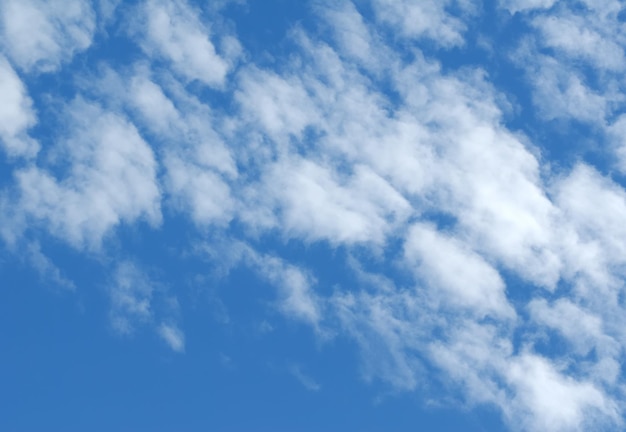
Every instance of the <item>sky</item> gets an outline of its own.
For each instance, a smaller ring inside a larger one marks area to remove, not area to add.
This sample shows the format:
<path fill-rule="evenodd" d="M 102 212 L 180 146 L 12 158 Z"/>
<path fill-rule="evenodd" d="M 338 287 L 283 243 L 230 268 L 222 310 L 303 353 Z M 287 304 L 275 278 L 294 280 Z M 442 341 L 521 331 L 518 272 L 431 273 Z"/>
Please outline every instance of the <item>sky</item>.
<path fill-rule="evenodd" d="M 626 428 L 626 35 L 626 6 L 617 0 L 0 0 L 0 431 L 338 431 L 611 431 Z"/>

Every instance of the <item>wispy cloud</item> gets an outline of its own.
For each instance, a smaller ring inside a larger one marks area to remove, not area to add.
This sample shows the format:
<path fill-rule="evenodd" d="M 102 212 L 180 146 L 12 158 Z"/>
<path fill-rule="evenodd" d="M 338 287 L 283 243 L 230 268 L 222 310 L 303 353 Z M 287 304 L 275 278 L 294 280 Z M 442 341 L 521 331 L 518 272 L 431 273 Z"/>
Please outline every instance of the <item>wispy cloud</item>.
<path fill-rule="evenodd" d="M 177 326 L 163 323 L 158 328 L 158 333 L 161 337 L 169 346 L 173 351 L 180 352 L 184 352 L 185 346 L 185 339 L 184 335 Z"/>
<path fill-rule="evenodd" d="M 301 366 L 293 364 L 289 367 L 289 371 L 292 376 L 309 391 L 320 391 L 321 387 L 315 380 L 303 372 Z"/>
<path fill-rule="evenodd" d="M 0 92 L 3 96 L 3 102 L 0 108 L 0 140 L 7 154 L 11 156 L 35 156 L 39 149 L 38 143 L 29 136 L 27 132 L 30 127 L 34 126 L 37 120 L 32 104 L 31 100 L 24 85 L 15 71 L 4 57 L 0 56 Z"/>
<path fill-rule="evenodd" d="M 144 327 L 153 328 L 156 333 L 173 351 L 181 353 L 185 352 L 185 335 L 177 323 L 179 310 L 178 303 L 175 297 L 168 297 L 163 285 L 156 282 L 142 269 L 135 263 L 131 261 L 121 261 L 116 267 L 108 287 L 108 291 L 110 302 L 110 322 L 113 329 L 118 333 L 124 336 L 131 336 Z"/>
<path fill-rule="evenodd" d="M 131 334 L 137 325 L 145 323 L 152 319 L 152 309 L 151 304 L 153 289 L 151 282 L 147 279 L 135 265 L 129 262 L 123 262 L 116 269 L 110 290 L 111 308 L 111 323 L 114 329 L 123 334 Z"/>

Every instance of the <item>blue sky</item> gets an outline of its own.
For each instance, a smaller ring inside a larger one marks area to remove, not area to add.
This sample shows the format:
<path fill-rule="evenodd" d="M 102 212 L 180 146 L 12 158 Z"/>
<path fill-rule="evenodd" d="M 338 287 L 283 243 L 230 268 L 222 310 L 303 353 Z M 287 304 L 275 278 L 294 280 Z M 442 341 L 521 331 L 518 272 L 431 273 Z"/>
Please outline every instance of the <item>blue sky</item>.
<path fill-rule="evenodd" d="M 196 0 L 0 0 L 0 424 L 0 431 L 41 431 L 555 431 L 618 430 L 624 427 L 626 404 L 624 364 L 625 331 L 626 221 L 626 8 L 614 0 L 363 0 L 311 1 Z"/>

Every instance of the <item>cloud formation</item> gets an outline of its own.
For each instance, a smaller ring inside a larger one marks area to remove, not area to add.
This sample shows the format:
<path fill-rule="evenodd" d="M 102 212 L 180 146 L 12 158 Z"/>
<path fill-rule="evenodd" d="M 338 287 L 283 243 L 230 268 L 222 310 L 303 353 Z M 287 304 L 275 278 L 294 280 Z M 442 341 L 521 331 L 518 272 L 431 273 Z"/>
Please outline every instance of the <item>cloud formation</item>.
<path fill-rule="evenodd" d="M 25 87 L 21 80 L 15 71 L 4 57 L 0 57 L 0 91 L 3 95 L 3 103 L 0 109 L 0 138 L 6 152 L 10 157 L 21 156 L 33 157 L 38 152 L 39 146 L 27 133 L 28 129 L 36 123 L 36 117 L 32 105 L 32 101 L 28 95 Z"/>
<path fill-rule="evenodd" d="M 62 63 L 70 61 L 74 54 L 87 49 L 91 44 L 95 29 L 95 14 L 89 2 L 84 0 L 56 0 L 52 1 L 30 0 L 6 0 L 0 6 L 0 31 L 2 35 L 2 50 L 8 54 L 13 62 L 20 68 L 26 72 L 50 72 L 59 68 Z"/>
<path fill-rule="evenodd" d="M 7 245 L 31 244 L 35 263 L 61 280 L 51 260 L 34 245 L 47 234 L 85 254 L 114 254 L 106 246 L 121 227 L 147 224 L 153 232 L 168 231 L 168 222 L 182 215 L 206 259 L 227 272 L 244 265 L 275 290 L 274 308 L 289 319 L 311 328 L 319 339 L 350 337 L 361 352 L 361 372 L 366 381 L 381 381 L 394 390 L 415 392 L 438 386 L 454 394 L 449 398 L 466 407 L 495 405 L 512 430 L 562 431 L 620 427 L 624 419 L 624 379 L 620 361 L 626 341 L 623 296 L 626 261 L 626 192 L 616 171 L 624 173 L 624 52 L 619 3 L 583 1 L 579 8 L 562 1 L 500 1 L 493 5 L 504 27 L 515 19 L 521 22 L 512 52 L 496 53 L 492 63 L 451 66 L 445 61 L 453 50 L 477 49 L 468 34 L 487 6 L 464 1 L 423 1 L 314 2 L 315 19 L 326 34 L 295 24 L 289 31 L 288 52 L 254 57 L 226 23 L 206 19 L 218 11 L 180 0 L 140 2 L 118 13 L 115 2 L 101 2 L 99 10 L 78 0 L 65 9 L 54 3 L 7 1 L 1 7 L 5 43 L 0 61 L 0 136 L 5 154 L 17 161 L 0 197 L 0 232 Z M 116 263 L 110 286 L 111 324 L 122 334 L 148 324 L 174 352 L 185 352 L 185 335 L 177 318 L 179 311 L 132 260 Z M 59 107 L 52 120 L 39 117 L 25 76 L 56 72 L 90 47 L 96 29 L 115 25 L 138 54 L 131 64 L 118 65 L 104 57 L 98 65 L 74 73 L 74 94 L 39 100 Z M 271 246 L 272 242 L 327 247 L 341 272 L 351 275 L 356 283 L 337 282 L 332 291 L 320 286 L 315 262 L 301 262 Z M 584 128 L 599 144 L 578 154 L 574 163 L 550 158 L 554 149 L 537 137 L 560 121 Z M 520 75 L 536 111 L 529 126 L 514 127 L 519 102 L 490 75 L 493 65 L 514 68 Z M 52 136 L 45 140 L 30 133 L 38 122 L 53 122 Z M 311 391 L 321 388 L 295 365 L 289 372 Z M 613 154 L 617 162 L 602 166 L 589 153 Z M 23 28 L 26 18 L 42 24 L 30 39 Z M 155 313 L 155 298 L 168 305 Z"/>

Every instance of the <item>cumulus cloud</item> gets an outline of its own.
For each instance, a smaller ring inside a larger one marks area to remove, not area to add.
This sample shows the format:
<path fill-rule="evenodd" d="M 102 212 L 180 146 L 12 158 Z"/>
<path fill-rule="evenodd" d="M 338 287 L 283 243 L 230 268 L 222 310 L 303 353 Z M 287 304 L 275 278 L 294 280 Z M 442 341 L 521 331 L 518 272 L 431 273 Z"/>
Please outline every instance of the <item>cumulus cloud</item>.
<path fill-rule="evenodd" d="M 512 307 L 508 304 L 504 290 L 504 284 L 497 271 L 486 262 L 482 257 L 470 250 L 464 244 L 437 231 L 434 227 L 417 225 L 412 227 L 405 242 L 405 253 L 407 257 L 416 268 L 418 274 L 423 283 L 433 289 L 440 289 L 445 302 L 465 307 L 471 312 L 484 316 L 490 314 L 497 316 L 514 317 L 515 313 Z"/>
<path fill-rule="evenodd" d="M 614 153 L 618 162 L 614 165 L 619 169 L 623 168 L 623 143 L 614 137 L 614 131 L 619 128 L 619 116 L 624 108 L 624 84 L 621 78 L 626 68 L 626 38 L 623 34 L 621 16 L 623 6 L 617 1 L 598 2 L 589 0 L 580 2 L 579 6 L 566 2 L 520 1 L 500 2 L 501 6 L 513 11 L 519 11 L 535 31 L 524 35 L 519 40 L 517 53 L 512 56 L 519 67 L 526 71 L 528 84 L 532 89 L 535 106 L 541 116 L 548 120 L 557 120 L 588 125 L 603 134 L 602 139 L 612 140 Z"/>
<path fill-rule="evenodd" d="M 528 306 L 531 316 L 538 324 L 558 331 L 575 349 L 577 353 L 583 356 L 588 354 L 591 350 L 597 347 L 609 351 L 616 346 L 614 339 L 604 334 L 602 319 L 565 298 L 562 298 L 549 305 L 546 299 L 536 299 L 530 302 Z"/>
<path fill-rule="evenodd" d="M 570 174 L 555 185 L 555 198 L 563 215 L 570 228 L 569 233 L 562 239 L 566 248 L 564 253 L 568 260 L 568 271 L 583 276 L 599 289 L 617 288 L 623 275 L 621 270 L 626 244 L 626 234 L 619 219 L 626 214 L 626 193 L 621 186 L 609 179 L 604 177 L 594 169 L 586 165 L 577 165 Z"/>
<path fill-rule="evenodd" d="M 264 181 L 266 197 L 276 201 L 268 204 L 279 209 L 282 216 L 279 225 L 287 233 L 312 241 L 322 239 L 339 244 L 358 242 L 383 242 L 390 223 L 396 215 L 402 217 L 407 214 L 409 206 L 405 199 L 392 188 L 384 179 L 365 167 L 355 167 L 355 174 L 347 179 L 341 179 L 339 174 L 334 171 L 307 160 L 286 161 L 277 163 L 270 168 Z"/>
<path fill-rule="evenodd" d="M 623 48 L 606 35 L 604 35 L 589 25 L 584 18 L 579 16 L 566 15 L 553 17 L 541 16 L 533 20 L 533 24 L 539 30 L 543 44 L 570 57 L 581 59 L 593 64 L 595 68 L 619 71 L 626 67 Z"/>
<path fill-rule="evenodd" d="M 218 54 L 210 38 L 209 30 L 200 18 L 199 12 L 183 0 L 164 0 L 153 2 L 145 2 L 139 10 L 140 15 L 136 24 L 139 32 L 143 35 L 142 46 L 149 55 L 169 61 L 176 72 L 188 80 L 197 80 L 209 86 L 218 86 L 222 85 L 229 68 L 229 62 Z"/>
<path fill-rule="evenodd" d="M 91 44 L 95 29 L 95 15 L 90 3 L 84 0 L 56 0 L 52 1 L 30 0 L 6 0 L 0 6 L 0 31 L 2 35 L 2 49 L 23 71 L 45 72 L 54 71 L 64 62 L 69 61 L 75 53 L 86 50 Z"/>
<path fill-rule="evenodd" d="M 165 174 L 161 187 L 167 196 L 167 203 L 181 213 L 188 214 L 197 225 L 204 227 L 212 225 L 226 226 L 233 217 L 235 201 L 231 195 L 231 181 L 237 178 L 238 172 L 234 156 L 225 143 L 225 138 L 215 130 L 215 116 L 210 107 L 200 102 L 195 95 L 187 91 L 181 83 L 169 75 L 157 82 L 145 65 L 141 64 L 131 71 L 123 74 L 106 67 L 95 79 L 98 83 L 97 89 L 87 88 L 116 107 L 125 107 L 131 112 L 135 124 L 146 139 L 159 147 Z"/>
<path fill-rule="evenodd" d="M 616 405 L 607 398 L 600 389 L 590 382 L 580 382 L 564 375 L 555 369 L 553 365 L 541 357 L 533 355 L 523 355 L 517 360 L 511 363 L 508 376 L 516 390 L 515 402 L 519 402 L 522 407 L 520 412 L 514 414 L 524 427 L 534 430 L 551 430 L 555 431 L 574 430 L 596 427 L 595 418 L 598 414 L 614 420 L 618 419 Z M 607 422 L 601 420 L 600 424 Z"/>
<path fill-rule="evenodd" d="M 458 7 L 466 13 L 471 12 L 472 7 L 470 2 L 453 0 L 435 1 L 428 0 L 420 2 L 384 0 L 373 0 L 372 5 L 379 20 L 384 23 L 394 27 L 404 36 L 410 38 L 427 38 L 445 47 L 464 44 L 463 34 L 466 28 L 464 21 L 447 10 L 452 7 Z"/>

